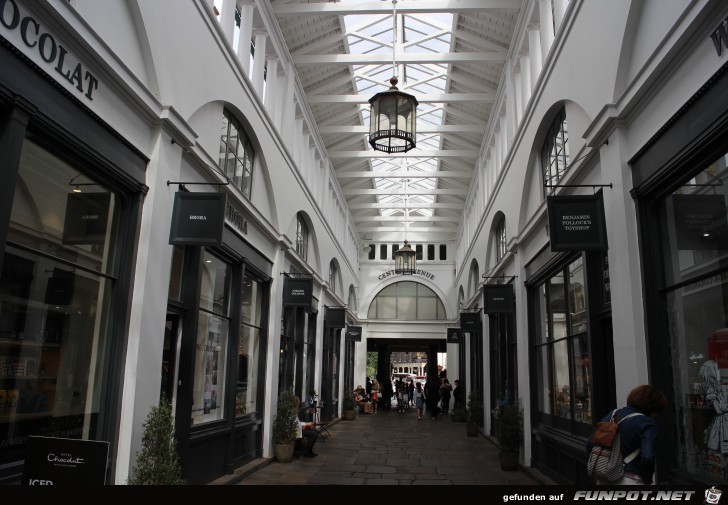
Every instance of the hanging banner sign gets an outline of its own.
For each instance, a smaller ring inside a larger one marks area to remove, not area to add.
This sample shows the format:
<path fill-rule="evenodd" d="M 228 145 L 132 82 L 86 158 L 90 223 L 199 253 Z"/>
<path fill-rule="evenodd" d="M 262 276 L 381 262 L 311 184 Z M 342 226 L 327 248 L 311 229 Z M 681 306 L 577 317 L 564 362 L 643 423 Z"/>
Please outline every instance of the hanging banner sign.
<path fill-rule="evenodd" d="M 449 343 L 462 344 L 462 334 L 460 328 L 447 328 L 447 337 L 446 342 Z"/>
<path fill-rule="evenodd" d="M 728 245 L 728 223 L 726 217 L 726 210 L 725 197 L 721 195 L 695 194 L 675 194 L 671 197 L 673 209 L 673 217 L 677 242 L 677 248 L 681 250 L 725 250 Z"/>
<path fill-rule="evenodd" d="M 487 284 L 483 286 L 484 306 L 484 311 L 486 314 L 507 313 L 513 313 L 513 288 L 512 284 Z"/>
<path fill-rule="evenodd" d="M 594 195 L 581 195 L 551 196 L 547 197 L 547 203 L 551 251 L 602 251 L 607 250 L 607 238 L 602 193 Z"/>
<path fill-rule="evenodd" d="M 460 312 L 460 328 L 463 333 L 477 333 L 481 332 L 482 327 L 481 320 L 480 311 L 475 312 Z"/>
<path fill-rule="evenodd" d="M 283 292 L 283 307 L 304 307 L 309 308 L 313 307 L 313 278 L 295 278 L 287 277 L 284 279 Z"/>
<path fill-rule="evenodd" d="M 326 307 L 325 318 L 325 328 L 329 328 L 340 329 L 346 327 L 345 321 L 345 317 L 346 313 L 344 307 Z"/>
<path fill-rule="evenodd" d="M 67 200 L 62 242 L 66 244 L 103 244 L 105 240 L 111 193 L 106 191 L 101 193 L 68 193 Z"/>
<path fill-rule="evenodd" d="M 175 245 L 221 246 L 222 242 L 222 237 L 226 205 L 226 193 L 203 193 L 177 192 L 175 197 L 169 243 Z"/>
<path fill-rule="evenodd" d="M 29 436 L 27 440 L 22 485 L 33 486 L 43 485 L 50 486 L 75 486 L 86 487 L 96 485 L 104 485 L 106 481 L 106 476 L 109 442 L 36 436 Z"/>
<path fill-rule="evenodd" d="M 359 342 L 361 342 L 362 332 L 362 326 L 353 326 L 347 325 L 346 338 L 348 340 Z"/>

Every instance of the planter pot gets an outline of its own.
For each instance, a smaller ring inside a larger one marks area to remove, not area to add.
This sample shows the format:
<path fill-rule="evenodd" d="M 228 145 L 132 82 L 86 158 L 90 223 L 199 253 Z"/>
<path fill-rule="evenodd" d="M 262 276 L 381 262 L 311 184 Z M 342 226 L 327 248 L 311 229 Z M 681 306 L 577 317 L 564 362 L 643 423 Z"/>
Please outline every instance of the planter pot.
<path fill-rule="evenodd" d="M 500 459 L 501 469 L 505 471 L 514 471 L 518 469 L 520 451 L 500 451 Z"/>
<path fill-rule="evenodd" d="M 348 421 L 353 421 L 355 418 L 355 414 L 354 410 L 343 410 L 342 419 Z"/>
<path fill-rule="evenodd" d="M 283 445 L 279 444 L 274 444 L 274 455 L 277 462 L 284 463 L 289 463 L 293 460 L 294 454 L 295 444 L 287 444 Z"/>
<path fill-rule="evenodd" d="M 472 437 L 477 437 L 479 433 L 479 426 L 475 424 L 472 424 L 468 423 L 467 425 L 466 423 L 466 428 L 467 436 Z"/>

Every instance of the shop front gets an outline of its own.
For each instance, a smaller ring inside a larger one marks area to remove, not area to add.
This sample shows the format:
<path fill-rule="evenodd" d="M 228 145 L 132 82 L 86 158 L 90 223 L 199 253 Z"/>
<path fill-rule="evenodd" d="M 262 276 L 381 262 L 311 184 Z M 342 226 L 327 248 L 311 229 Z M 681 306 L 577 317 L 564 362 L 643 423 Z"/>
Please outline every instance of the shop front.
<path fill-rule="evenodd" d="M 635 182 L 634 194 L 638 204 L 642 262 L 645 273 L 645 306 L 651 371 L 655 384 L 668 394 L 670 408 L 660 419 L 660 438 L 677 442 L 658 445 L 658 474 L 664 480 L 673 482 L 727 484 L 728 447 L 721 431 L 728 425 L 724 420 L 728 379 L 728 224 L 726 209 L 728 159 L 728 64 L 724 64 L 652 140 L 630 162 Z"/>
<path fill-rule="evenodd" d="M 0 151 L 0 307 L 0 484 L 20 484 L 29 436 L 109 442 L 109 463 L 113 467 L 117 446 L 122 377 L 141 202 L 146 189 L 145 174 L 148 159 L 92 111 L 96 103 L 113 104 L 115 100 L 107 84 L 83 58 L 69 50 L 62 36 L 48 30 L 44 21 L 15 2 L 4 2 L 0 27 Z M 38 29 L 31 33 L 23 32 L 30 26 Z"/>

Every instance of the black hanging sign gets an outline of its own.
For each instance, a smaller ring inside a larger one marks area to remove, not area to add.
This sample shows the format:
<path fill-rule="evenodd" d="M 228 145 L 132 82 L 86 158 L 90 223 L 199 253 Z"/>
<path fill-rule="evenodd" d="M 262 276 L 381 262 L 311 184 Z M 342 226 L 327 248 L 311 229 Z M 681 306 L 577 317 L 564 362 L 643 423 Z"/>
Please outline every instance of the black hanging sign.
<path fill-rule="evenodd" d="M 313 299 L 313 278 L 297 278 L 287 277 L 284 279 L 283 292 L 283 306 L 288 307 L 302 307 L 311 308 Z"/>
<path fill-rule="evenodd" d="M 486 284 L 483 286 L 484 304 L 484 311 L 486 314 L 507 313 L 513 313 L 513 288 L 512 284 Z"/>
<path fill-rule="evenodd" d="M 728 245 L 728 225 L 726 217 L 726 207 L 724 195 L 696 194 L 672 194 L 673 217 L 678 250 L 725 250 Z"/>
<path fill-rule="evenodd" d="M 362 332 L 362 326 L 355 326 L 347 325 L 346 338 L 348 340 L 359 342 L 361 342 Z"/>
<path fill-rule="evenodd" d="M 109 442 L 36 436 L 30 435 L 26 443 L 26 454 L 23 469 L 23 476 L 22 485 L 36 486 L 41 485 L 86 487 L 96 485 L 104 485 L 106 481 L 106 476 Z"/>
<path fill-rule="evenodd" d="M 607 250 L 607 238 L 602 193 L 592 195 L 548 196 L 547 201 L 551 251 L 602 251 Z"/>
<path fill-rule="evenodd" d="M 68 193 L 62 241 L 65 244 L 103 244 L 105 240 L 111 193 L 107 192 L 100 193 Z"/>
<path fill-rule="evenodd" d="M 447 336 L 446 343 L 453 343 L 458 344 L 462 343 L 462 334 L 460 328 L 447 328 Z"/>
<path fill-rule="evenodd" d="M 325 328 L 329 328 L 340 329 L 346 327 L 345 320 L 346 313 L 344 307 L 326 307 L 325 316 Z"/>
<path fill-rule="evenodd" d="M 222 242 L 222 237 L 225 214 L 226 200 L 226 194 L 218 192 L 208 193 L 177 192 L 175 196 L 169 243 L 175 245 L 221 246 Z"/>
<path fill-rule="evenodd" d="M 482 326 L 481 321 L 480 311 L 474 312 L 460 312 L 460 328 L 463 333 L 477 333 L 481 332 Z"/>

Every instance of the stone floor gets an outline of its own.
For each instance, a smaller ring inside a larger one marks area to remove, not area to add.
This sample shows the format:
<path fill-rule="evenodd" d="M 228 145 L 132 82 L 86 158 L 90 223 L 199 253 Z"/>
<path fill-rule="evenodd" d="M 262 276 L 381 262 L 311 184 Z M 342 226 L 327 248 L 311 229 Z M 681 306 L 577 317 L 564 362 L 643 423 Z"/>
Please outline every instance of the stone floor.
<path fill-rule="evenodd" d="M 320 456 L 313 458 L 298 458 L 289 463 L 280 463 L 267 459 L 260 459 L 213 483 L 219 485 L 505 485 L 513 486 L 526 485 L 554 484 L 535 470 L 522 467 L 515 471 L 503 471 L 500 467 L 498 449 L 489 436 L 467 437 L 465 424 L 452 421 L 449 415 L 439 415 L 435 421 L 426 414 L 421 421 L 417 419 L 416 409 L 412 408 L 399 414 L 394 407 L 388 411 L 381 411 L 376 414 L 358 415 L 354 421 L 335 420 L 328 428 L 330 435 L 324 439 L 320 438 L 313 450 Z"/>

